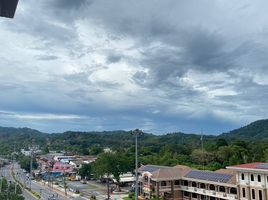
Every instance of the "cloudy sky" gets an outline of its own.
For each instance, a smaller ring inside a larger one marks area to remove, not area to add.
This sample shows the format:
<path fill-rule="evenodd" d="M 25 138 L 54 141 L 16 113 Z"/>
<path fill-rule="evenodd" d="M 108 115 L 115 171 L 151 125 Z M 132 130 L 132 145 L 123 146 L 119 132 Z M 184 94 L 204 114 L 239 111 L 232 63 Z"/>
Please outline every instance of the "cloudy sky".
<path fill-rule="evenodd" d="M 264 0 L 234 0 L 230 1 L 220 0 L 146 0 L 140 1 L 132 0 L 20 0 L 15 19 L 0 18 L 0 126 L 31 127 L 47 132 L 56 132 L 68 130 L 126 130 L 137 128 L 157 134 L 176 131 L 217 134 L 242 126 L 255 120 L 267 118 L 268 104 L 268 19 L 267 10 L 268 2 Z"/>

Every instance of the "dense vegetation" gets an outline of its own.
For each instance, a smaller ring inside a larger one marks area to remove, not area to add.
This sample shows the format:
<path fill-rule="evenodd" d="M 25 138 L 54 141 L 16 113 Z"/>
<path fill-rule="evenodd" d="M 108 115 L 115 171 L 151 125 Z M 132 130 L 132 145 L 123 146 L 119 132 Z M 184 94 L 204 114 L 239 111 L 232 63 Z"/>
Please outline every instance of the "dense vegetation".
<path fill-rule="evenodd" d="M 0 199 L 2 200 L 6 199 L 13 200 L 24 200 L 24 197 L 21 196 L 22 192 L 22 191 L 19 185 L 15 185 L 13 182 L 9 182 L 4 178 L 0 178 Z"/>
<path fill-rule="evenodd" d="M 268 120 L 260 120 L 249 125 L 233 131 L 216 136 L 211 136 L 205 135 L 203 138 L 203 148 L 202 148 L 200 135 L 179 133 L 171 133 L 159 136 L 145 133 L 139 140 L 139 152 L 141 164 L 156 164 L 173 166 L 179 164 L 183 164 L 198 168 L 203 168 L 214 170 L 225 166 L 248 162 L 259 161 L 268 161 Z M 102 153 L 104 148 L 108 147 L 122 155 L 133 159 L 131 161 L 134 165 L 134 139 L 130 132 L 124 131 L 96 132 L 67 132 L 55 134 L 47 134 L 34 130 L 25 128 L 21 129 L 7 128 L 0 128 L 0 151 L 4 154 L 12 153 L 14 146 L 15 149 L 26 148 L 31 144 L 38 144 L 44 151 L 53 150 L 57 151 L 64 150 L 68 152 L 78 153 L 86 155 L 88 154 L 97 155 Z"/>

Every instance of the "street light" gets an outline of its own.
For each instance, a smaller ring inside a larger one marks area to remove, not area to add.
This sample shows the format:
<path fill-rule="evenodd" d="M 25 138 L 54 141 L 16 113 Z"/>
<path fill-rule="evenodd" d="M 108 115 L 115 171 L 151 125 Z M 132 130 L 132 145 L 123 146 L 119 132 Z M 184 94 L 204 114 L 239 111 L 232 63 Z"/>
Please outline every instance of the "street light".
<path fill-rule="evenodd" d="M 134 135 L 135 137 L 135 176 L 136 180 L 135 185 L 135 200 L 138 200 L 138 137 L 142 135 L 142 131 L 138 129 L 134 129 L 136 130 L 131 131 L 131 135 Z"/>

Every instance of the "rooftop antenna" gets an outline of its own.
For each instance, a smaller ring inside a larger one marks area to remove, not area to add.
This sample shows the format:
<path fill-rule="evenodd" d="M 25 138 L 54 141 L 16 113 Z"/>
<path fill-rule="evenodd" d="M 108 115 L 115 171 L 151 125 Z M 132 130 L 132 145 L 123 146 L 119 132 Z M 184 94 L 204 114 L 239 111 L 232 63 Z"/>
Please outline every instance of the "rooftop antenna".
<path fill-rule="evenodd" d="M 200 137 L 201 143 L 202 155 L 203 167 L 203 171 L 205 168 L 205 163 L 204 158 L 205 160 L 204 155 L 204 151 L 203 138 L 203 130 L 201 130 L 201 139 Z"/>

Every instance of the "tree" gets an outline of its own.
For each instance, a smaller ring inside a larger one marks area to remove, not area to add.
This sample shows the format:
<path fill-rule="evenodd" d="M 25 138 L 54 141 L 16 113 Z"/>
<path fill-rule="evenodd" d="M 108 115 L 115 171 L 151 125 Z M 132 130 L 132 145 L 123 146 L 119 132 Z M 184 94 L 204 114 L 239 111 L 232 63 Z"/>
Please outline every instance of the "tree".
<path fill-rule="evenodd" d="M 50 153 L 49 152 L 49 147 L 46 145 L 43 149 L 43 153 L 46 154 Z"/>
<path fill-rule="evenodd" d="M 223 138 L 219 138 L 216 142 L 216 145 L 218 148 L 224 146 L 228 146 L 228 145 L 227 141 Z"/>
<path fill-rule="evenodd" d="M 191 155 L 192 158 L 194 163 L 202 165 L 200 164 L 202 164 L 206 165 L 214 160 L 215 160 L 215 156 L 211 153 L 204 150 L 203 151 L 200 149 L 197 149 L 193 150 L 193 151 Z"/>
<path fill-rule="evenodd" d="M 120 190 L 120 175 L 121 175 L 127 172 L 132 171 L 132 164 L 130 159 L 122 153 L 118 153 L 106 152 L 108 153 L 103 153 L 99 155 L 97 159 L 93 164 L 93 169 L 94 175 L 98 178 L 102 177 L 106 177 L 108 178 L 112 175 L 115 180 L 118 187 L 119 192 Z"/>
<path fill-rule="evenodd" d="M 92 155 L 97 155 L 101 153 L 103 153 L 103 148 L 99 145 L 92 145 L 89 149 L 89 154 Z"/>
<path fill-rule="evenodd" d="M 80 167 L 78 174 L 79 172 L 79 175 L 83 178 L 88 177 L 89 178 L 91 174 L 91 170 L 92 172 L 91 168 L 91 164 L 83 164 L 81 168 Z"/>
<path fill-rule="evenodd" d="M 30 172 L 30 168 L 31 158 L 30 156 L 23 156 L 19 157 L 19 163 L 22 169 L 24 169 L 28 172 Z M 36 169 L 38 165 L 36 161 L 37 160 L 33 158 L 32 169 Z"/>

